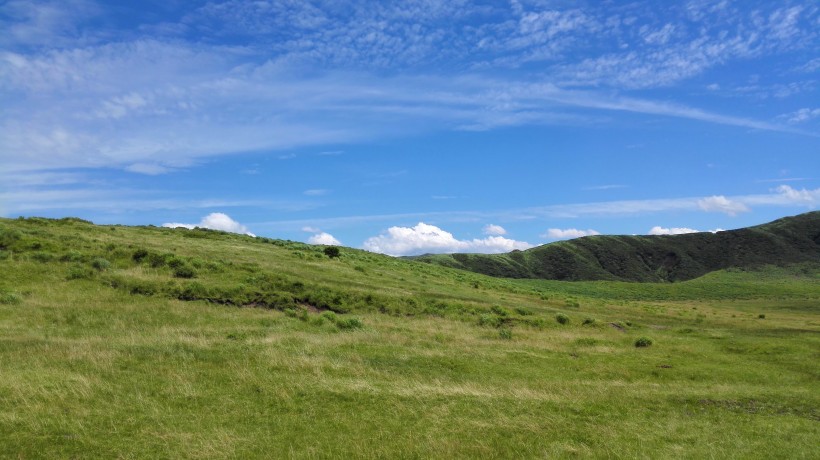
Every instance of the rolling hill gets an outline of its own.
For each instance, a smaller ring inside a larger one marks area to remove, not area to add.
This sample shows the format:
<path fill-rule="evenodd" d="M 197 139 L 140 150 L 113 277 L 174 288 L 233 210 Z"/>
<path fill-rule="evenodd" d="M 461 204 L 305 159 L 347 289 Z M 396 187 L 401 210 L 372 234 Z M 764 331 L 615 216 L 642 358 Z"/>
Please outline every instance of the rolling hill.
<path fill-rule="evenodd" d="M 820 429 L 819 353 L 820 347 L 820 272 L 816 265 L 768 266 L 754 271 L 720 270 L 680 283 L 577 282 L 499 278 L 347 248 L 334 252 L 301 243 L 204 230 L 96 225 L 79 219 L 0 219 L 0 458 L 624 458 L 809 458 L 815 450 Z M 765 234 L 805 233 L 793 219 L 766 226 Z"/>
<path fill-rule="evenodd" d="M 713 271 L 731 268 L 752 269 L 767 265 L 787 266 L 795 263 L 820 262 L 820 212 L 816 211 L 781 219 L 759 226 L 713 233 L 708 232 L 666 236 L 592 236 L 548 244 L 527 250 L 497 255 L 473 254 L 427 255 L 415 257 L 415 260 L 466 270 L 496 277 L 560 280 L 609 280 L 642 282 L 681 281 L 697 278 Z"/>

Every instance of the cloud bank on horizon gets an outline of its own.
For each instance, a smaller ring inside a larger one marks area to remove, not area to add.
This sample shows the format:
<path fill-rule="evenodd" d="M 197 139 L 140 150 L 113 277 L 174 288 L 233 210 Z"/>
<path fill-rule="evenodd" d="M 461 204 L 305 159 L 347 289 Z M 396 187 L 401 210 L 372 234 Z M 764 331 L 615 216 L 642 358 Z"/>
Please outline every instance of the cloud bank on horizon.
<path fill-rule="evenodd" d="M 508 3 L 434 0 L 342 2 L 323 0 L 296 2 L 227 0 L 129 5 L 104 0 L 9 0 L 0 7 L 0 216 L 78 214 L 93 220 L 122 223 L 200 222 L 180 225 L 302 239 L 317 244 L 351 244 L 393 254 L 460 250 L 496 252 L 586 235 L 739 227 L 815 208 L 820 202 L 820 6 L 810 0 L 685 1 L 672 4 L 648 1 L 576 2 L 513 1 Z"/>

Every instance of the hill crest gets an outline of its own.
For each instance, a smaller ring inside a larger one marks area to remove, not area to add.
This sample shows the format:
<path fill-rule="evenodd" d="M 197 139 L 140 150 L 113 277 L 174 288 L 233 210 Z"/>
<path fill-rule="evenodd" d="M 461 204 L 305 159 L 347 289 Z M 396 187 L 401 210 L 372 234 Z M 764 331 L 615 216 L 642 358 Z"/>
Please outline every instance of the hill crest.
<path fill-rule="evenodd" d="M 603 280 L 644 282 L 683 281 L 699 277 L 713 271 L 730 268 L 751 269 L 767 265 L 785 266 L 808 262 L 820 262 L 820 210 L 773 221 L 762 225 L 713 233 L 706 232 L 676 235 L 639 236 L 623 235 L 599 235 L 552 243 L 526 250 L 494 255 L 477 254 L 424 255 L 413 258 L 419 261 L 451 267 L 497 277 L 563 280 Z"/>

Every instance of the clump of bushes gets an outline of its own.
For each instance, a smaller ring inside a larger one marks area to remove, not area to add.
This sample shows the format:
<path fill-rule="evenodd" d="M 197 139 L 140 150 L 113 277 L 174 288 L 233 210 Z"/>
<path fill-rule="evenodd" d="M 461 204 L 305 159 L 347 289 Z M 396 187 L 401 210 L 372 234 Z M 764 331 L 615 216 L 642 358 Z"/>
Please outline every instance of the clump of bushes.
<path fill-rule="evenodd" d="M 555 318 L 558 323 L 564 325 L 566 325 L 570 323 L 570 318 L 566 315 L 562 313 L 558 313 Z"/>
<path fill-rule="evenodd" d="M 327 246 L 329 247 L 325 247 L 323 251 L 325 255 L 329 258 L 336 258 L 340 257 L 340 251 L 338 247 L 334 246 Z"/>
<path fill-rule="evenodd" d="M 90 267 L 78 264 L 76 264 L 70 268 L 67 274 L 66 278 L 67 280 L 90 279 L 94 277 L 94 272 Z"/>
<path fill-rule="evenodd" d="M 596 321 L 594 318 L 588 318 L 590 317 L 583 319 L 582 325 L 589 326 L 595 325 Z"/>
<path fill-rule="evenodd" d="M 478 322 L 479 326 L 488 326 L 497 328 L 501 326 L 503 320 L 499 316 L 490 314 L 483 314 L 479 316 Z"/>
<path fill-rule="evenodd" d="M 491 307 L 491 312 L 499 316 L 500 317 L 506 317 L 510 315 L 510 314 L 509 310 L 499 305 L 495 305 Z"/>
<path fill-rule="evenodd" d="M 766 315 L 764 314 L 759 314 L 758 317 L 760 319 L 765 319 L 766 317 Z"/>
<path fill-rule="evenodd" d="M 511 340 L 512 338 L 512 330 L 508 328 L 502 328 L 500 329 L 499 330 L 499 337 L 502 339 L 507 340 Z"/>
<path fill-rule="evenodd" d="M 638 348 L 648 347 L 652 345 L 654 343 L 653 342 L 650 338 L 646 337 L 639 337 L 635 342 L 635 347 Z"/>
<path fill-rule="evenodd" d="M 43 263 L 47 263 L 55 259 L 55 255 L 48 252 L 39 251 L 37 252 L 33 252 L 30 257 L 35 261 Z"/>
<path fill-rule="evenodd" d="M 364 326 L 363 322 L 359 319 L 354 317 L 346 318 L 341 318 L 333 312 L 329 311 L 324 311 L 320 317 L 325 319 L 334 324 L 341 330 L 351 330 L 360 329 Z"/>
<path fill-rule="evenodd" d="M 4 304 L 8 305 L 19 304 L 21 300 L 20 296 L 13 292 L 2 290 L 0 290 L 0 304 Z"/>
<path fill-rule="evenodd" d="M 81 262 L 85 259 L 82 253 L 76 250 L 71 250 L 66 253 L 62 255 L 59 259 L 62 262 Z"/>

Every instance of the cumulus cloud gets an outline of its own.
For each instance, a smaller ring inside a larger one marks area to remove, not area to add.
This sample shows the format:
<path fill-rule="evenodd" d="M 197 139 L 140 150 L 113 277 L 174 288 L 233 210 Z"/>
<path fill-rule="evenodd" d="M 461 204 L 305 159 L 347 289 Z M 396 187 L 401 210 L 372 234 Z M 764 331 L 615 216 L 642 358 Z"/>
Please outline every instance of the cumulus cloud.
<path fill-rule="evenodd" d="M 330 234 L 325 232 L 321 232 L 311 236 L 308 240 L 308 244 L 321 245 L 328 245 L 333 246 L 342 244 L 340 241 Z"/>
<path fill-rule="evenodd" d="M 716 195 L 698 200 L 698 207 L 702 210 L 709 212 L 722 212 L 732 216 L 734 216 L 742 212 L 748 212 L 749 208 L 744 204 L 740 202 L 731 200 L 722 195 Z"/>
<path fill-rule="evenodd" d="M 557 239 L 569 239 L 587 236 L 600 235 L 598 231 L 591 229 L 584 230 L 572 228 L 566 229 L 550 228 L 545 234 L 541 235 L 542 238 Z"/>
<path fill-rule="evenodd" d="M 702 231 L 695 229 L 683 227 L 677 227 L 667 228 L 659 226 L 654 226 L 649 230 L 648 235 L 676 235 L 694 233 L 699 233 Z M 711 233 L 716 233 L 721 232 L 726 230 L 720 228 L 715 229 L 709 230 L 707 231 Z"/>
<path fill-rule="evenodd" d="M 487 224 L 483 229 L 483 233 L 487 235 L 498 236 L 504 235 L 508 232 L 504 228 L 498 225 L 492 224 Z"/>
<path fill-rule="evenodd" d="M 667 228 L 659 226 L 654 226 L 649 230 L 648 235 L 674 235 L 694 233 L 698 233 L 700 231 L 695 229 L 683 227 L 677 227 Z"/>
<path fill-rule="evenodd" d="M 228 232 L 243 234 L 254 237 L 256 236 L 249 232 L 247 227 L 234 220 L 224 213 L 211 213 L 203 218 L 199 224 L 173 223 L 166 223 L 161 226 L 175 229 L 180 227 L 190 229 L 199 228 L 203 228 Z"/>
<path fill-rule="evenodd" d="M 366 250 L 395 256 L 414 255 L 426 253 L 449 253 L 458 252 L 499 253 L 527 249 L 533 246 L 529 243 L 510 239 L 500 236 L 489 236 L 483 239 L 459 240 L 450 233 L 438 227 L 421 222 L 413 227 L 401 227 L 395 226 L 388 229 L 386 233 L 367 239 L 362 246 Z"/>

